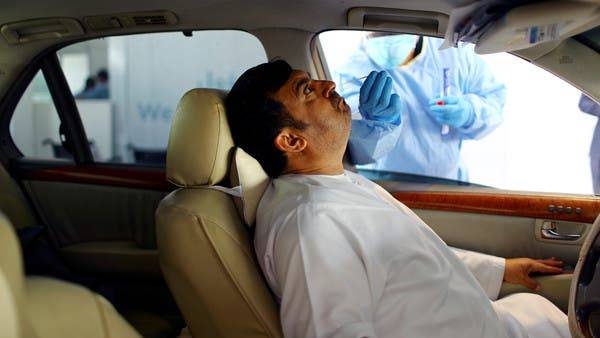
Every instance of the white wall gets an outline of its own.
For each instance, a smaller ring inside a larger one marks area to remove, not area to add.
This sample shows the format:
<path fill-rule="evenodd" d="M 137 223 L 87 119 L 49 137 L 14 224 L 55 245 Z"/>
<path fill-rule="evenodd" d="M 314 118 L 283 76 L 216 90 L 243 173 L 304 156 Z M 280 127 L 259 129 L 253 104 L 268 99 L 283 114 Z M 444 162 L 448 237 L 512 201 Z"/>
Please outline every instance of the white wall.
<path fill-rule="evenodd" d="M 589 149 L 596 118 L 578 110 L 578 103 L 580 94 L 578 90 L 562 80 L 544 70 L 510 54 L 502 53 L 483 56 L 499 79 L 505 82 L 507 89 L 507 99 L 504 111 L 505 120 L 501 126 L 482 140 L 463 142 L 463 157 L 469 169 L 470 181 L 507 189 L 553 192 L 593 193 L 589 160 Z"/>
<path fill-rule="evenodd" d="M 32 86 L 28 86 L 14 111 L 10 126 L 10 130 L 13 140 L 20 150 L 23 153 L 27 155 L 34 155 L 35 148 L 34 139 L 30 136 L 34 135 L 33 112 L 33 103 L 34 91 Z"/>
<path fill-rule="evenodd" d="M 108 38 L 108 48 L 111 100 L 114 105 L 115 112 L 116 154 L 126 160 L 131 160 L 128 146 L 134 146 L 138 148 L 161 149 L 166 148 L 171 120 L 177 104 L 182 95 L 190 89 L 198 87 L 229 89 L 236 79 L 247 69 L 267 60 L 266 55 L 259 41 L 249 34 L 236 31 L 224 31 L 220 32 L 195 32 L 193 37 L 186 37 L 181 33 L 166 33 Z"/>

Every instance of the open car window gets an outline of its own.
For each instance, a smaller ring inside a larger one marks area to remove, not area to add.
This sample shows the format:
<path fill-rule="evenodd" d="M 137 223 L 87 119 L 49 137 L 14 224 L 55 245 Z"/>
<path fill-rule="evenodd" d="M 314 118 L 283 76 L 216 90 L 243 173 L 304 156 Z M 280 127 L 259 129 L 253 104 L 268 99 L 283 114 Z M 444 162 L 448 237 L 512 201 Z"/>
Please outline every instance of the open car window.
<path fill-rule="evenodd" d="M 587 194 L 594 193 L 592 169 L 598 170 L 599 161 L 591 146 L 598 116 L 580 111 L 581 92 L 561 79 L 526 61 L 507 53 L 477 56 L 470 44 L 451 50 L 440 51 L 441 40 L 436 38 L 362 31 L 329 31 L 320 34 L 318 38 L 329 74 L 353 110 L 353 129 L 349 144 L 350 157 L 359 170 L 370 178 L 383 179 L 411 177 L 411 181 L 420 176 L 427 183 L 432 178 L 443 184 L 443 179 L 511 190 Z M 360 92 L 370 72 L 383 70 L 390 75 L 393 92 L 399 95 L 397 104 L 379 101 L 370 107 L 369 91 Z M 391 114 L 391 110 L 400 110 L 400 115 Z"/>

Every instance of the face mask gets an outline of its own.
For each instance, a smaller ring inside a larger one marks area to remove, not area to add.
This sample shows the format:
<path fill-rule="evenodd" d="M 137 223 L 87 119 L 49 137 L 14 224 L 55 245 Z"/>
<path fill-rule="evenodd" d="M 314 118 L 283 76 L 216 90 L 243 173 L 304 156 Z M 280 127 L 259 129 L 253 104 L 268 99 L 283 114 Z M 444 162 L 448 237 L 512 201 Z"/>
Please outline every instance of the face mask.
<path fill-rule="evenodd" d="M 415 47 L 418 36 L 402 34 L 400 35 L 393 35 L 370 38 L 366 39 L 365 44 L 366 51 L 370 58 L 378 65 L 384 69 L 392 69 L 402 64 L 406 59 Z"/>

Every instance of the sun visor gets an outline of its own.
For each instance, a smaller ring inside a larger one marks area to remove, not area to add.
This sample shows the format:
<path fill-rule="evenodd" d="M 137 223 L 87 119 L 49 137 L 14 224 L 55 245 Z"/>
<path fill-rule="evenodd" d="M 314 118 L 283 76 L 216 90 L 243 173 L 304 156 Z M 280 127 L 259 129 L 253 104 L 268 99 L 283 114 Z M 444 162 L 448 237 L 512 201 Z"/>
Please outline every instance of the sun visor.
<path fill-rule="evenodd" d="M 509 10 L 480 36 L 475 47 L 475 52 L 482 54 L 511 51 L 529 48 L 546 42 L 563 40 L 600 24 L 600 5 L 588 2 L 564 1 L 549 1 L 530 4 L 513 8 Z"/>
<path fill-rule="evenodd" d="M 434 12 L 370 7 L 355 7 L 348 11 L 347 18 L 349 27 L 362 29 L 388 31 L 394 31 L 406 33 L 423 34 L 437 36 L 443 35 L 447 28 L 448 17 L 446 14 Z"/>

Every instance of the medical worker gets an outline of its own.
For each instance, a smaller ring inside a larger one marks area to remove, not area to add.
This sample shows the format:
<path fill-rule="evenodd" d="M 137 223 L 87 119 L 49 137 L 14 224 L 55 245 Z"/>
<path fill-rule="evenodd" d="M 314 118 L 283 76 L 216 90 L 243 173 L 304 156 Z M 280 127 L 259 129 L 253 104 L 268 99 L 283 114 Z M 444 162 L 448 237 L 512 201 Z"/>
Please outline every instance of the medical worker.
<path fill-rule="evenodd" d="M 600 105 L 582 93 L 579 103 L 579 108 L 581 111 L 598 117 L 598 121 L 595 128 L 593 138 L 590 147 L 590 162 L 593 184 L 593 190 L 595 194 L 600 194 Z"/>
<path fill-rule="evenodd" d="M 352 131 L 349 144 L 352 158 L 356 164 L 368 164 L 367 168 L 447 178 L 468 181 L 466 169 L 461 163 L 460 152 L 462 141 L 466 139 L 478 139 L 488 134 L 501 123 L 505 94 L 505 86 L 496 80 L 484 61 L 474 54 L 472 47 L 467 46 L 438 50 L 444 40 L 405 34 L 380 36 L 373 33 L 365 37 L 358 51 L 350 57 L 346 65 L 339 69 L 338 90 L 346 99 L 353 111 Z"/>

